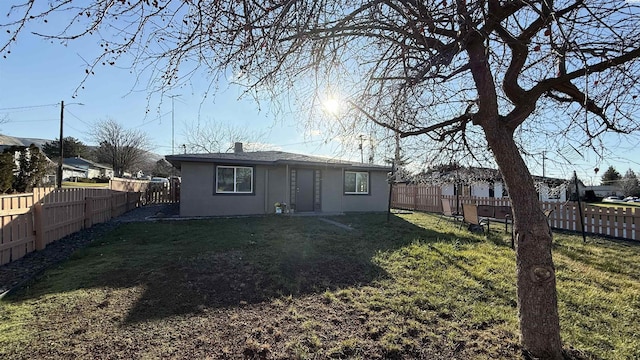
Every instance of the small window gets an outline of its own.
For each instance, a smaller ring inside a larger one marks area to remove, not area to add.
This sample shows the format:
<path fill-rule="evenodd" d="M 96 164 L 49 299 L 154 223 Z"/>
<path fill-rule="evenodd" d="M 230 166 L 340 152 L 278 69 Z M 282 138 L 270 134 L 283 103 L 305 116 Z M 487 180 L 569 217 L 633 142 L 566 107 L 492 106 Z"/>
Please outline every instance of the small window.
<path fill-rule="evenodd" d="M 345 171 L 344 184 L 345 194 L 369 194 L 369 174 L 366 172 L 359 172 Z"/>
<path fill-rule="evenodd" d="M 216 173 L 216 193 L 253 193 L 253 167 L 225 166 L 218 166 Z"/>

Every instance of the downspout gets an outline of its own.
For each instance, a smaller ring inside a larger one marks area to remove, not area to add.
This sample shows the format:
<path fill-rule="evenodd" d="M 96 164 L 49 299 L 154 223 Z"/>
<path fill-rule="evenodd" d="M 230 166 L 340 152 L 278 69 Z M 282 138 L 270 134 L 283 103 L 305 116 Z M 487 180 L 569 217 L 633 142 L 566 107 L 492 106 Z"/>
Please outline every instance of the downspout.
<path fill-rule="evenodd" d="M 265 166 L 265 186 L 264 205 L 264 213 L 267 214 L 269 213 L 269 168 Z"/>

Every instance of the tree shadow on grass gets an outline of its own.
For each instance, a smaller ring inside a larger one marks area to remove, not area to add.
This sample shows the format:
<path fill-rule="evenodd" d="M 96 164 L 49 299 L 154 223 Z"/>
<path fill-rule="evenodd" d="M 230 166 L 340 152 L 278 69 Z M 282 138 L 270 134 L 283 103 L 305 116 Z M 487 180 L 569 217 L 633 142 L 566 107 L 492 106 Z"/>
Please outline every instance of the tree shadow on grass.
<path fill-rule="evenodd" d="M 235 224 L 235 246 L 222 250 L 201 251 L 187 256 L 177 256 L 183 251 L 176 246 L 189 246 L 189 241 L 169 243 L 160 252 L 164 256 L 139 261 L 135 256 L 146 257 L 145 252 L 127 254 L 132 258 L 118 266 L 106 267 L 78 283 L 71 282 L 53 286 L 35 286 L 14 296 L 13 301 L 35 298 L 44 294 L 69 291 L 81 288 L 127 288 L 140 286 L 145 290 L 129 310 L 124 320 L 124 324 L 200 312 L 206 309 L 227 308 L 259 303 L 282 296 L 304 296 L 347 287 L 367 285 L 389 277 L 385 270 L 371 260 L 378 252 L 395 250 L 416 241 L 429 242 L 455 241 L 474 242 L 482 241 L 472 235 L 460 237 L 460 233 L 438 231 L 420 226 L 396 216 L 392 217 L 390 222 L 385 222 L 385 215 L 369 214 L 338 217 L 333 219 L 355 229 L 351 231 L 329 225 L 316 219 L 274 218 L 238 219 Z M 78 267 L 90 268 L 97 259 L 82 255 L 52 276 L 62 277 L 69 276 L 68 271 L 78 272 Z M 107 237 L 102 246 L 115 246 L 116 241 Z M 144 267 L 123 265 L 127 263 L 148 264 Z M 154 239 L 144 239 L 145 244 L 153 243 Z M 210 220 L 213 229 L 217 220 Z M 118 240 L 122 241 L 123 234 L 118 234 Z M 172 226 L 190 226 L 186 223 Z M 249 237 L 247 228 L 252 229 Z M 49 280 L 42 278 L 41 283 Z"/>

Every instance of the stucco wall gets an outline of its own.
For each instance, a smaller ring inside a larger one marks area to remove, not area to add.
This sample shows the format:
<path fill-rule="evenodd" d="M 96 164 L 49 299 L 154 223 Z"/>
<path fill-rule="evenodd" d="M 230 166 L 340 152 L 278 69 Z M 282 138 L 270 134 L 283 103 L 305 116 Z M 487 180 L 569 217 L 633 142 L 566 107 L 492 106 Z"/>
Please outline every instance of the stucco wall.
<path fill-rule="evenodd" d="M 255 166 L 254 171 L 254 194 L 215 194 L 215 164 L 199 163 L 182 163 L 181 173 L 182 177 L 180 211 L 181 216 L 221 216 L 266 214 L 275 212 L 274 203 L 278 202 L 290 204 L 287 166 Z M 380 211 L 387 211 L 389 186 L 386 181 L 386 172 L 369 172 L 370 182 L 369 195 L 345 195 L 343 188 L 343 169 L 321 168 L 321 191 L 321 212 Z"/>
<path fill-rule="evenodd" d="M 254 167 L 254 194 L 215 194 L 215 165 L 204 163 L 183 163 L 181 171 L 182 176 L 180 210 L 181 216 L 205 216 L 246 215 L 263 214 L 269 211 L 273 212 L 273 203 L 269 204 L 269 198 L 265 198 L 266 191 L 265 187 L 268 183 L 265 178 L 269 172 L 269 167 L 259 166 Z M 278 193 L 269 191 L 275 197 Z"/>
<path fill-rule="evenodd" d="M 274 205 L 276 202 L 289 204 L 290 202 L 289 196 L 288 180 L 285 167 L 269 167 L 264 170 L 268 172 L 265 175 L 268 185 L 266 205 L 266 213 L 275 213 L 275 207 Z"/>
<path fill-rule="evenodd" d="M 388 207 L 389 191 L 389 185 L 387 182 L 387 172 L 369 172 L 370 185 L 369 194 L 367 195 L 343 195 L 343 212 L 360 211 L 387 211 Z"/>
<path fill-rule="evenodd" d="M 378 211 L 386 211 L 388 206 L 389 186 L 387 182 L 387 172 L 369 171 L 369 194 L 363 195 L 350 195 L 344 194 L 343 173 L 343 169 L 322 169 L 322 185 L 321 189 L 322 209 L 323 212 L 355 212 Z"/>

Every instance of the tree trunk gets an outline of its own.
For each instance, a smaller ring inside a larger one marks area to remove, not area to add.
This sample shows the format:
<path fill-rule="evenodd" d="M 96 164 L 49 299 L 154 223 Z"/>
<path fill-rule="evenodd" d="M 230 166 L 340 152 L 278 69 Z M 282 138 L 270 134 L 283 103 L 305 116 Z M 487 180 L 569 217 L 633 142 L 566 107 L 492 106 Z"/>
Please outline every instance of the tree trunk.
<path fill-rule="evenodd" d="M 509 191 L 512 204 L 516 242 L 517 288 L 519 319 L 522 346 L 534 356 L 543 359 L 562 359 L 562 349 L 557 302 L 555 269 L 552 259 L 552 236 L 545 216 L 542 211 L 531 175 L 518 150 L 511 132 L 494 122 L 489 130 L 485 124 L 485 134 Z"/>

